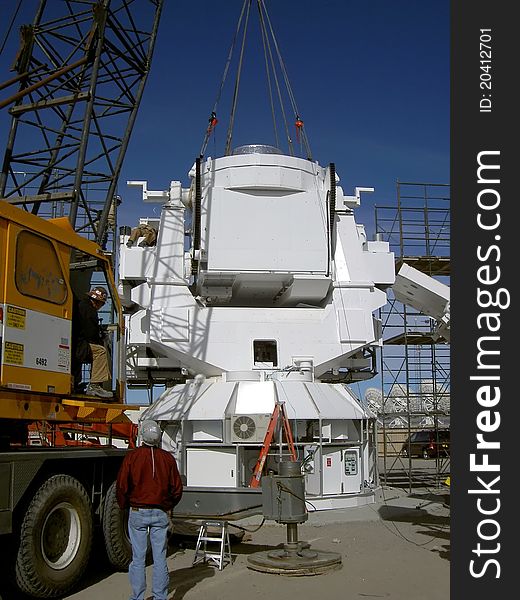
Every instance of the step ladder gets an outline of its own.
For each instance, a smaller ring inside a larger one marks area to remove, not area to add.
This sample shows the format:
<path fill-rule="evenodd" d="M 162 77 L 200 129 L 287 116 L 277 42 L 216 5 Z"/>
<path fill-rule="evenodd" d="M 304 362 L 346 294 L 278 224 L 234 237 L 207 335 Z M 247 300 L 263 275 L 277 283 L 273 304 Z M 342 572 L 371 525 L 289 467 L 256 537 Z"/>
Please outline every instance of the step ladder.
<path fill-rule="evenodd" d="M 192 566 L 201 562 L 210 562 L 215 563 L 219 570 L 223 569 L 227 563 L 232 564 L 232 558 L 229 534 L 228 529 L 228 521 L 204 521 L 200 527 L 193 560 Z"/>
<path fill-rule="evenodd" d="M 250 481 L 250 487 L 255 488 L 259 487 L 265 463 L 279 419 L 282 419 L 282 425 L 284 434 L 290 453 L 292 462 L 297 461 L 297 456 L 289 420 L 285 408 L 284 402 L 277 400 L 267 428 L 263 444 Z"/>

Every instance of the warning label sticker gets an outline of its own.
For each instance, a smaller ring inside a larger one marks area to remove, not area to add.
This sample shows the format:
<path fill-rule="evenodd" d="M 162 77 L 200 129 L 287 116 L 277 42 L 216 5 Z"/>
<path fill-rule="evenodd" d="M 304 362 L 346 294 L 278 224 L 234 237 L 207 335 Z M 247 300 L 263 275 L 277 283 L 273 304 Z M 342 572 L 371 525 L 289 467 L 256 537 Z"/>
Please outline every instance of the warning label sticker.
<path fill-rule="evenodd" d="M 27 310 L 12 306 L 7 306 L 6 317 L 6 326 L 18 329 L 25 329 L 26 319 L 26 311 Z"/>
<path fill-rule="evenodd" d="M 4 355 L 4 362 L 7 363 L 17 365 L 23 365 L 24 361 L 24 348 L 23 344 L 6 341 L 4 347 L 5 354 Z"/>
<path fill-rule="evenodd" d="M 68 346 L 60 345 L 58 349 L 58 368 L 61 369 L 68 370 L 70 361 L 70 350 Z"/>

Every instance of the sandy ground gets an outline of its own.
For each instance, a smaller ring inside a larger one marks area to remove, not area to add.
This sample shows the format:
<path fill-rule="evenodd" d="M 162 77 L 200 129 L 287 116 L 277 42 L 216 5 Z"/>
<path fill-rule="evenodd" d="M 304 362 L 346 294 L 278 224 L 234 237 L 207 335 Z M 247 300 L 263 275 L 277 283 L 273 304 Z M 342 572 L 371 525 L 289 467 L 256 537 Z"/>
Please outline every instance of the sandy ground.
<path fill-rule="evenodd" d="M 169 600 L 196 599 L 226 600 L 240 598 L 273 600 L 298 597 L 324 600 L 380 598 L 402 600 L 449 600 L 449 561 L 450 557 L 449 500 L 445 490 L 419 490 L 410 495 L 401 490 L 385 488 L 380 502 L 369 506 L 311 514 L 308 521 L 298 527 L 298 538 L 310 543 L 311 549 L 340 553 L 342 561 L 339 569 L 313 576 L 288 576 L 257 572 L 247 568 L 247 559 L 250 554 L 283 546 L 286 541 L 286 526 L 268 521 L 255 533 L 246 533 L 242 542 L 232 544 L 233 562 L 220 571 L 214 566 L 202 564 L 192 566 L 195 544 L 195 538 L 175 535 L 171 540 L 168 562 L 171 574 Z M 86 587 L 67 597 L 68 600 L 128 600 L 130 591 L 127 573 L 113 573 L 92 565 L 84 583 Z M 262 519 L 258 517 L 239 524 L 252 531 Z M 151 581 L 151 566 L 146 577 Z"/>
<path fill-rule="evenodd" d="M 298 526 L 298 539 L 310 543 L 310 549 L 340 553 L 341 568 L 317 575 L 291 576 L 256 572 L 247 567 L 247 557 L 253 553 L 282 547 L 286 540 L 286 526 L 268 520 L 257 531 L 245 533 L 243 540 L 232 542 L 233 562 L 220 571 L 215 565 L 202 563 L 192 566 L 196 537 L 176 534 L 170 540 L 168 564 L 170 571 L 169 600 L 230 600 L 247 598 L 253 600 L 274 600 L 290 598 L 328 600 L 342 600 L 380 598 L 400 600 L 449 600 L 450 555 L 449 496 L 445 489 L 420 489 L 411 494 L 396 488 L 384 488 L 381 500 L 368 506 L 310 514 L 307 522 Z M 130 593 L 127 573 L 115 573 L 104 563 L 101 552 L 96 552 L 80 586 L 67 600 L 128 600 Z M 250 530 L 255 530 L 262 519 L 258 516 L 236 524 Z M 3 595 L 3 600 L 19 600 L 20 596 Z M 151 582 L 152 566 L 147 567 L 147 579 Z"/>

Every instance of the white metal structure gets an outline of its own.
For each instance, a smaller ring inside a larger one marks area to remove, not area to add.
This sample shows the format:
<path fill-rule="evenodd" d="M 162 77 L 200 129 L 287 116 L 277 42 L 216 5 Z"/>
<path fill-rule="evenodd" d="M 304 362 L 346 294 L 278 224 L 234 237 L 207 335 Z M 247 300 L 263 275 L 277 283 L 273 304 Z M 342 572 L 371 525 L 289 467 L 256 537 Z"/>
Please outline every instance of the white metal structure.
<path fill-rule="evenodd" d="M 353 196 L 344 195 L 333 165 L 323 168 L 316 162 L 283 155 L 272 147 L 256 145 L 238 148 L 233 155 L 197 163 L 190 172 L 193 184 L 187 190 L 174 180 L 167 192 L 150 192 L 143 181 L 143 200 L 162 202 L 157 246 L 126 248 L 122 235 L 120 257 L 120 290 L 127 313 L 127 375 L 129 383 L 176 381 L 187 374 L 189 381 L 169 388 L 142 416 L 162 421 L 166 429 L 162 445 L 175 453 L 189 486 L 240 488 L 247 487 L 276 399 L 285 402 L 295 442 L 307 472 L 306 488 L 315 508 L 334 508 L 372 501 L 376 477 L 375 448 L 372 443 L 374 415 L 360 404 L 345 384 L 370 378 L 375 374 L 375 348 L 381 345 L 381 325 L 373 313 L 387 302 L 385 289 L 395 282 L 394 257 L 385 241 L 368 241 L 363 225 L 356 223 L 353 210 L 360 204 L 360 193 L 373 188 L 357 188 Z M 191 247 L 185 244 L 188 214 L 191 218 Z M 276 470 L 283 448 L 276 457 L 271 455 L 267 467 Z"/>
<path fill-rule="evenodd" d="M 450 287 L 405 263 L 404 263 L 399 270 L 392 289 L 397 300 L 416 309 L 420 312 L 435 319 L 436 323 L 435 336 L 444 338 L 448 343 L 450 339 Z"/>

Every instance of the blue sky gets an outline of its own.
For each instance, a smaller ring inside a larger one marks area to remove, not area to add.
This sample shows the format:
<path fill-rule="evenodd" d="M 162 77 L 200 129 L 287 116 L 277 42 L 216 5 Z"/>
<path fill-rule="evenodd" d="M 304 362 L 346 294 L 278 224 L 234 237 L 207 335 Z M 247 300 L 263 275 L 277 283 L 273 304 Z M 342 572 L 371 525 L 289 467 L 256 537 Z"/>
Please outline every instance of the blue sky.
<path fill-rule="evenodd" d="M 374 206 L 396 203 L 396 181 L 449 183 L 450 31 L 450 3 L 446 0 L 366 0 L 362 2 L 347 0 L 265 0 L 301 117 L 304 121 L 313 156 L 323 167 L 333 161 L 345 192 L 351 195 L 355 186 L 373 186 L 376 192 L 364 196 L 356 220 L 365 224 L 369 233 L 373 231 Z M 139 189 L 126 187 L 126 180 L 148 180 L 150 189 L 167 189 L 171 179 L 188 183 L 187 173 L 199 152 L 221 79 L 243 0 L 207 1 L 165 0 L 151 71 L 124 164 L 118 190 L 123 199 L 118 223 L 133 225 L 140 216 L 153 216 L 154 206 L 141 204 Z M 234 130 L 234 145 L 249 143 L 274 143 L 257 13 L 251 15 Z M 18 44 L 18 33 L 14 29 L 0 57 L 0 82 L 13 77 L 9 70 Z M 230 107 L 222 103 L 215 141 L 210 141 L 205 155 L 213 155 L 224 146 Z M 32 21 L 37 1 L 25 0 L 15 25 Z M 0 110 L 0 154 L 5 144 L 9 119 L 6 109 Z M 0 45 L 17 2 L 3 0 L 2 7 L 11 6 L 0 28 Z M 234 83 L 235 61 L 224 92 L 230 94 Z M 0 100 L 13 91 L 2 90 Z"/>
<path fill-rule="evenodd" d="M 314 157 L 322 166 L 334 161 L 345 191 L 350 194 L 355 186 L 375 186 L 375 193 L 366 196 L 363 211 L 368 229 L 373 217 L 372 204 L 394 203 L 396 180 L 449 183 L 449 1 L 419 2 L 411 0 L 351 2 L 347 1 L 271 0 L 267 6 Z M 221 3 L 198 2 L 196 12 L 191 2 L 183 1 L 166 3 L 147 89 L 126 161 L 122 179 L 148 179 L 153 189 L 164 189 L 172 178 L 187 181 L 186 174 L 201 146 L 207 122 L 221 79 L 229 47 L 234 34 L 242 0 L 229 0 Z M 256 14 L 252 14 L 234 130 L 235 143 L 273 143 L 266 82 Z M 215 139 L 222 149 L 229 110 L 220 113 Z M 136 192 L 120 191 L 132 203 L 136 197 Z M 231 73 L 228 79 L 228 94 L 234 80 Z M 207 154 L 211 154 L 214 147 L 210 141 Z"/>
<path fill-rule="evenodd" d="M 365 195 L 358 219 L 372 231 L 373 205 L 395 203 L 397 181 L 449 183 L 449 1 L 377 0 L 358 2 L 347 0 L 265 0 L 315 160 L 324 166 L 333 161 L 345 192 L 350 194 L 355 186 L 374 186 L 376 193 Z M 131 225 L 137 217 L 151 215 L 153 207 L 141 204 L 139 190 L 125 186 L 128 179 L 148 180 L 150 189 L 166 189 L 173 178 L 188 184 L 187 173 L 200 150 L 209 115 L 212 110 L 243 0 L 207 1 L 165 0 L 151 71 L 125 161 L 118 190 L 124 201 L 118 223 Z M 234 133 L 235 143 L 274 143 L 257 13 L 251 13 Z M 230 108 L 222 103 L 215 139 L 209 142 L 207 156 L 224 147 Z M 17 48 L 18 34 L 14 29 L 0 58 L 0 82 L 13 76 L 8 70 Z M 25 0 L 15 25 L 32 21 L 36 0 Z M 0 153 L 5 142 L 9 120 L 6 110 L 0 111 Z M 0 31 L 2 42 L 16 3 L 11 1 L 12 7 Z M 233 64 L 223 98 L 231 93 L 235 75 Z"/>

